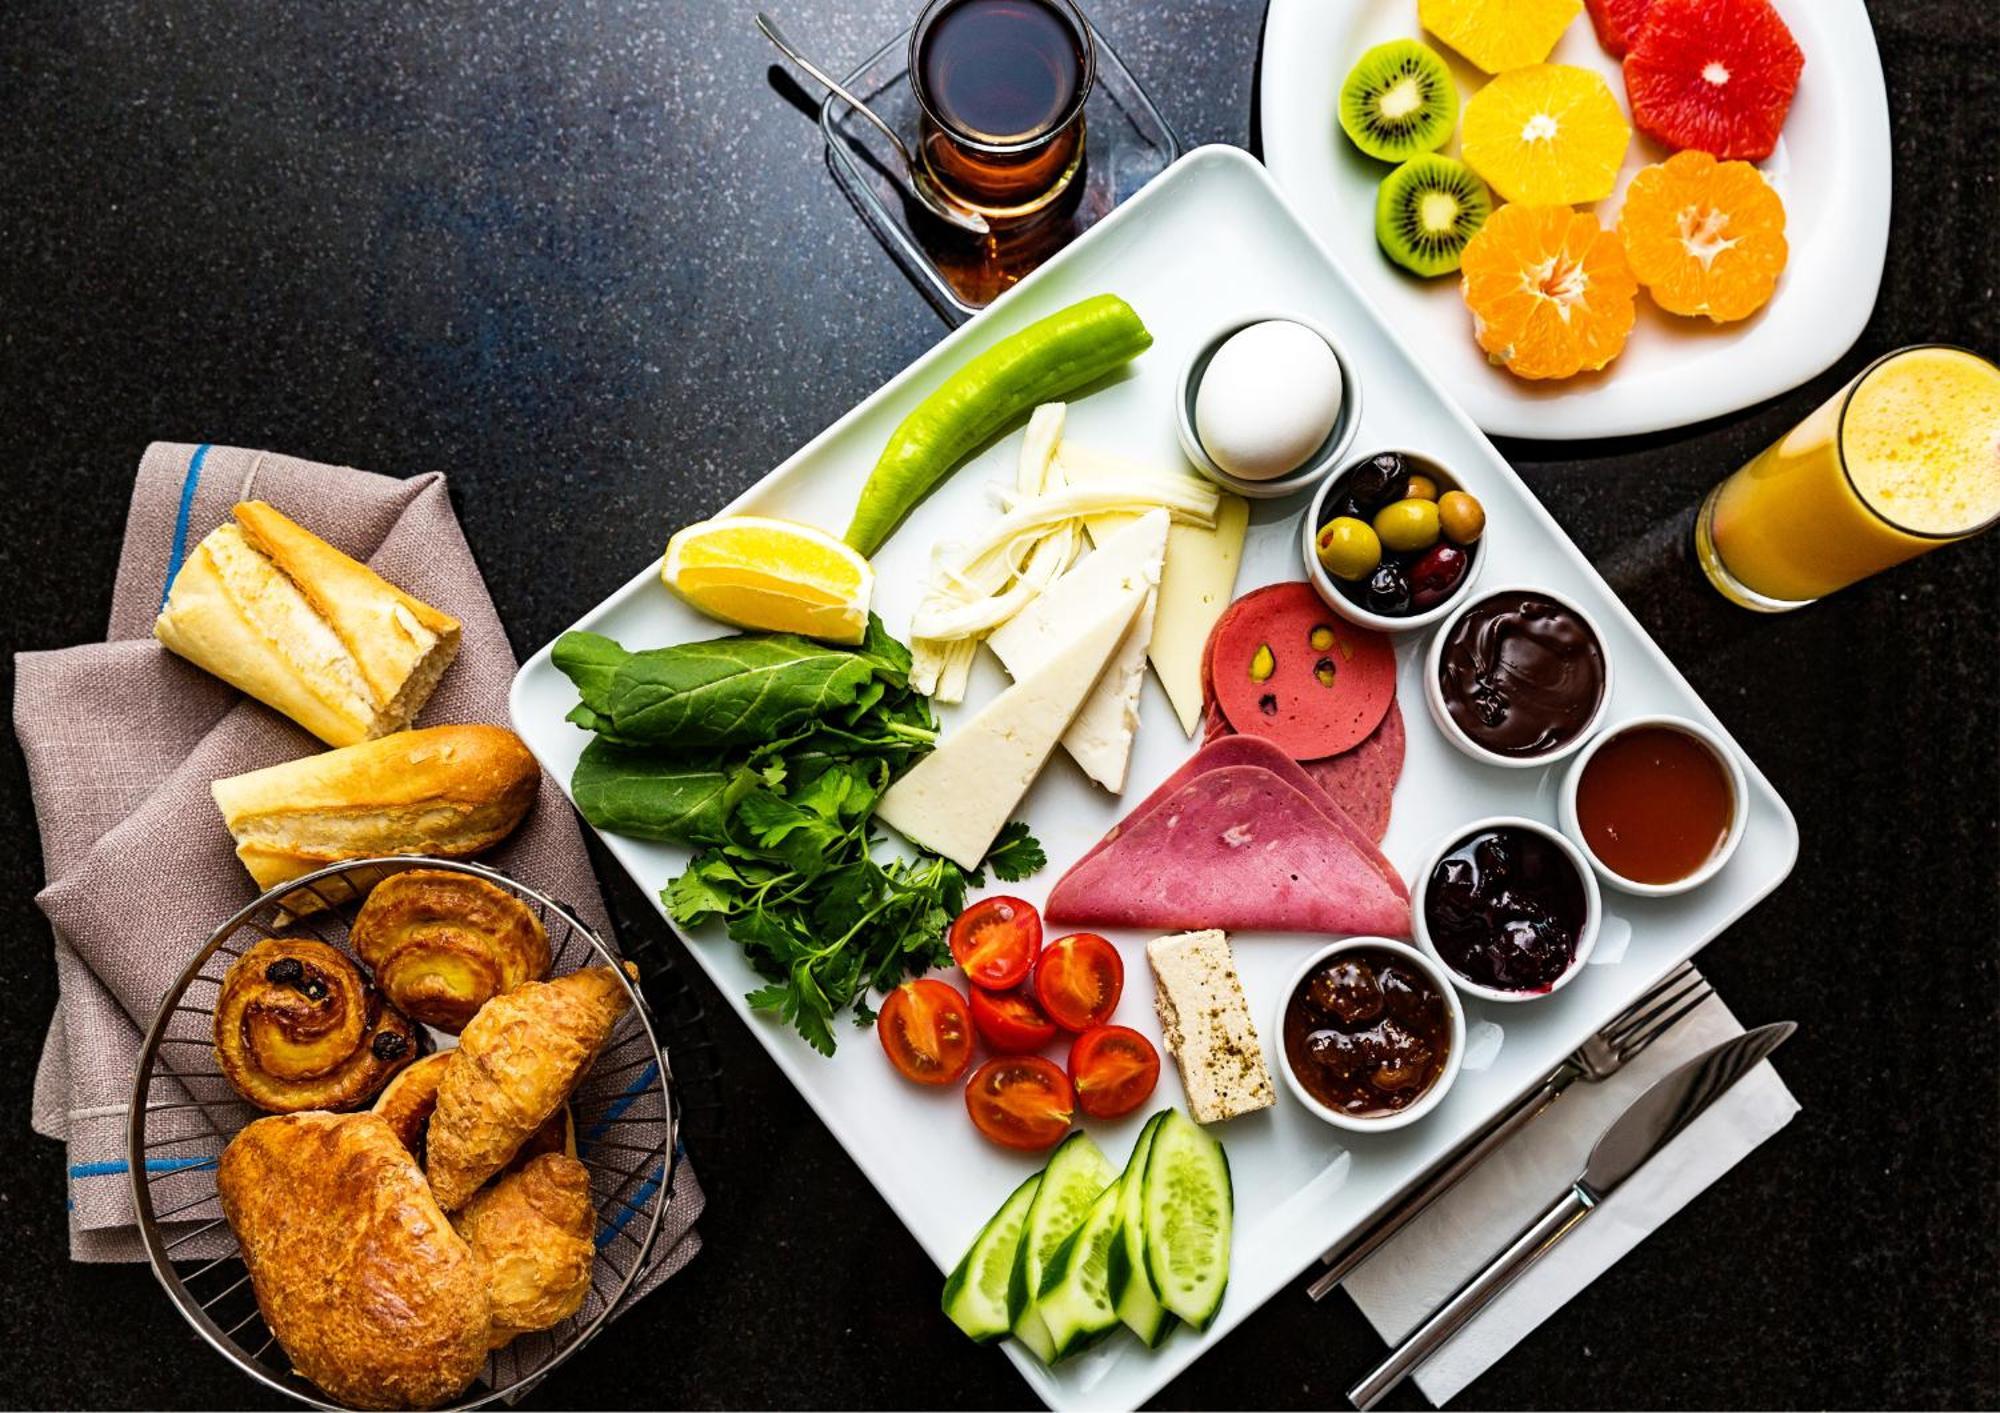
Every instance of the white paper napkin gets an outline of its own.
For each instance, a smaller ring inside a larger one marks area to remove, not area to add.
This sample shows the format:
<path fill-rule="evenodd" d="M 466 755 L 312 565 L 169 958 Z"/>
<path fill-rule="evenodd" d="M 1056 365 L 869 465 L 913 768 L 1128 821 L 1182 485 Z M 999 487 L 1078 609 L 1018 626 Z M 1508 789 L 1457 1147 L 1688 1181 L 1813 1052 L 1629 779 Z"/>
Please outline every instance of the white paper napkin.
<path fill-rule="evenodd" d="M 1576 1082 L 1557 1102 L 1352 1274 L 1344 1286 L 1384 1340 L 1394 1345 L 1557 1198 L 1576 1177 L 1600 1133 L 1648 1086 L 1685 1060 L 1744 1031 L 1720 999 L 1712 997 L 1623 1070 L 1602 1083 Z M 1746 1076 L 1422 1366 L 1413 1378 L 1434 1404 L 1444 1404 L 1732 1166 L 1790 1121 L 1800 1107 L 1768 1061 Z"/>

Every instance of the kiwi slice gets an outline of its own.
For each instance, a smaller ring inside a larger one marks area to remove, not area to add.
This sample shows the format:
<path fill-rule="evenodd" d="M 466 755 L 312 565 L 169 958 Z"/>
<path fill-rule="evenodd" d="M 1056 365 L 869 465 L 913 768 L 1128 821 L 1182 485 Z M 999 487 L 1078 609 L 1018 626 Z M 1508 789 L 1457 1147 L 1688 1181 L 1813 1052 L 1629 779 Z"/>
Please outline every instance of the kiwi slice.
<path fill-rule="evenodd" d="M 1392 261 L 1420 276 L 1431 277 L 1458 271 L 1465 246 L 1492 213 L 1492 198 L 1486 185 L 1466 164 L 1439 154 L 1424 154 L 1398 166 L 1380 184 L 1375 222 L 1378 242 Z"/>
<path fill-rule="evenodd" d="M 1415 40 L 1399 39 L 1369 49 L 1349 73 L 1340 93 L 1339 124 L 1364 154 L 1396 163 L 1442 147 L 1449 139 L 1458 119 L 1458 95 L 1447 65 L 1438 52 Z"/>

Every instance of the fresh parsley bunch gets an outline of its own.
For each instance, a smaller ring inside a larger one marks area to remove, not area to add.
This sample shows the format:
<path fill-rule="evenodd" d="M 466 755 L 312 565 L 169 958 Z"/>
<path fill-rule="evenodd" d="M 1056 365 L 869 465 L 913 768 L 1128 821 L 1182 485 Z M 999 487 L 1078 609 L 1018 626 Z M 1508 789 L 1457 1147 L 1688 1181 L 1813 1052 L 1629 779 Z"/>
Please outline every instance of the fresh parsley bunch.
<path fill-rule="evenodd" d="M 749 994 L 750 1005 L 777 1012 L 822 1054 L 834 1052 L 833 1019 L 851 1007 L 860 1026 L 873 1023 L 866 995 L 948 961 L 947 928 L 983 878 L 933 854 L 877 859 L 881 837 L 869 827 L 874 805 L 895 775 L 933 748 L 937 732 L 927 699 L 908 686 L 909 652 L 872 617 L 862 646 L 849 650 L 786 634 L 749 634 L 631 654 L 600 634 L 570 633 L 557 643 L 553 660 L 577 684 L 582 702 L 570 718 L 597 733 L 579 761 L 572 792 L 587 820 L 608 831 L 690 845 L 698 852 L 661 895 L 673 919 L 686 927 L 718 918 L 768 984 Z M 1005 828 L 985 862 L 1001 880 L 1016 881 L 1044 865 L 1046 857 L 1023 823 Z"/>

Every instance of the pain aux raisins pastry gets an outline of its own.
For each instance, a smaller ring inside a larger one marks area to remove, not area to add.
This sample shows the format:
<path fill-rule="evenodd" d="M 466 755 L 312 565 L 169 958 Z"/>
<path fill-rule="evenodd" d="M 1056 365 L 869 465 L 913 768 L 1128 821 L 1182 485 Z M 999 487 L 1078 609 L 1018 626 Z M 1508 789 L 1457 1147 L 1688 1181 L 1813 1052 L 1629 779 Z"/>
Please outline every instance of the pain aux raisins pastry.
<path fill-rule="evenodd" d="M 423 1054 L 422 1032 L 369 982 L 349 958 L 330 945 L 306 938 L 265 938 L 243 955 L 225 975 L 215 1012 L 215 1052 L 223 1074 L 244 1099 L 274 1113 L 357 1109 L 374 1097 L 395 1073 Z"/>
<path fill-rule="evenodd" d="M 514 896 L 471 874 L 414 868 L 376 886 L 357 915 L 351 933 L 352 944 L 387 996 L 413 1019 L 458 1034 L 487 1001 L 523 983 L 545 977 L 551 961 L 547 932 L 531 910 Z"/>

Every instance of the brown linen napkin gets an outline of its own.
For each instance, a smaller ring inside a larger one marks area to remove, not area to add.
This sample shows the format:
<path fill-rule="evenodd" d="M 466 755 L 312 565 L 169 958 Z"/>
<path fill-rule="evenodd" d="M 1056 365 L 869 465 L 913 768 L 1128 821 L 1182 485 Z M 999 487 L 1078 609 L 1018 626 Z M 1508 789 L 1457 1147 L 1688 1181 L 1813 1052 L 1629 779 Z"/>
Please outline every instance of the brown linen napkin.
<path fill-rule="evenodd" d="M 245 449 L 155 443 L 142 458 L 130 510 L 106 643 L 17 655 L 16 729 L 27 763 L 49 882 L 37 900 L 53 924 L 60 996 L 36 1084 L 33 1127 L 68 1144 L 72 1257 L 84 1261 L 144 1260 L 135 1229 L 125 1151 L 126 1114 L 143 1030 L 192 953 L 217 922 L 256 895 L 209 793 L 211 780 L 324 750 L 306 731 L 166 651 L 151 636 L 152 624 L 182 558 L 243 499 L 262 498 L 406 590 L 458 617 L 463 625 L 461 650 L 419 723 L 503 722 L 515 660 L 437 473 L 401 480 Z M 567 903 L 606 936 L 610 929 L 574 818 L 555 782 L 545 781 L 537 804 L 520 828 L 485 860 Z M 694 1256 L 702 1194 L 689 1164 L 681 1162 L 649 1270 L 634 1288 L 635 1299 Z M 218 1254 L 210 1234 L 175 1248 L 176 1259 Z"/>

